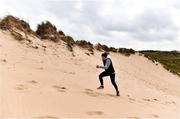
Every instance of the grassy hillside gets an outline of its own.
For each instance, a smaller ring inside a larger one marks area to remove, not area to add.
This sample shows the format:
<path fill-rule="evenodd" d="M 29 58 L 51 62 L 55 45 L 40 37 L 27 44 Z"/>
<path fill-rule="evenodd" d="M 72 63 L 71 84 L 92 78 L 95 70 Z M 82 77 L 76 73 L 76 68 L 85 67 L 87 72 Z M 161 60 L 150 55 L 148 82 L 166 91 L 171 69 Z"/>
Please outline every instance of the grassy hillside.
<path fill-rule="evenodd" d="M 164 67 L 165 68 L 171 72 L 176 74 L 180 76 L 180 52 L 174 51 L 169 51 L 171 52 L 165 51 L 139 51 L 144 54 L 144 56 L 153 61 L 154 62 L 156 61 L 162 64 Z"/>

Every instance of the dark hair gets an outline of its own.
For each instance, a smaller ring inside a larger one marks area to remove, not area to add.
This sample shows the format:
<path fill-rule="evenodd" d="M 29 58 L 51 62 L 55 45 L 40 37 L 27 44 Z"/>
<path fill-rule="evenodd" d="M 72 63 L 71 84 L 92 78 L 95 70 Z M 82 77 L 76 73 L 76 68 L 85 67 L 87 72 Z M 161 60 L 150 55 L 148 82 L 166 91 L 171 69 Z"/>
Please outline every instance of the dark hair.
<path fill-rule="evenodd" d="M 104 52 L 106 53 L 103 53 L 100 55 L 106 58 L 107 58 L 108 53 Z"/>

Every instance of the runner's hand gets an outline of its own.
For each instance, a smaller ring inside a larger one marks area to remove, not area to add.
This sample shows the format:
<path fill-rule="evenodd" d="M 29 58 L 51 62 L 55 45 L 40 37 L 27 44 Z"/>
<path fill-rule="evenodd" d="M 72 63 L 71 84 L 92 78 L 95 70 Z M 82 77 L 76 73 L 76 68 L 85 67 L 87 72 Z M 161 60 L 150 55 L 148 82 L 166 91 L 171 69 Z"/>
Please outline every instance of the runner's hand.
<path fill-rule="evenodd" d="M 98 65 L 96 65 L 96 68 L 100 68 L 100 66 Z"/>

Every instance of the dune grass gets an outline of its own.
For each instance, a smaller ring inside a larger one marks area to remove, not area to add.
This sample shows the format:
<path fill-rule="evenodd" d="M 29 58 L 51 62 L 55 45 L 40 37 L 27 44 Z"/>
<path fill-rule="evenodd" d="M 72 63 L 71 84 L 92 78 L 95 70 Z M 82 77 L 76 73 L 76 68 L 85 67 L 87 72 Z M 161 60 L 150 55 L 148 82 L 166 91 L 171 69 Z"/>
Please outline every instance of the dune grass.
<path fill-rule="evenodd" d="M 139 51 L 144 54 L 144 56 L 148 58 L 148 59 L 154 61 L 152 62 L 156 61 L 162 64 L 164 67 L 165 68 L 171 72 L 176 74 L 180 76 L 180 52 L 174 51 Z"/>

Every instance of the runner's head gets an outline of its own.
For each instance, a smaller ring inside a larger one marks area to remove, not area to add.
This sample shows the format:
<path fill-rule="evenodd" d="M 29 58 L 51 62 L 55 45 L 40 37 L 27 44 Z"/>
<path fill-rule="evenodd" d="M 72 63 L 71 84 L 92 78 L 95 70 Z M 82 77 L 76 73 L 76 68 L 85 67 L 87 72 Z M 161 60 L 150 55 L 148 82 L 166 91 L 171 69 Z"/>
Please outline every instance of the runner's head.
<path fill-rule="evenodd" d="M 107 58 L 108 54 L 109 53 L 104 52 L 106 53 L 103 53 L 101 54 L 102 58 L 102 60 L 105 60 Z"/>

